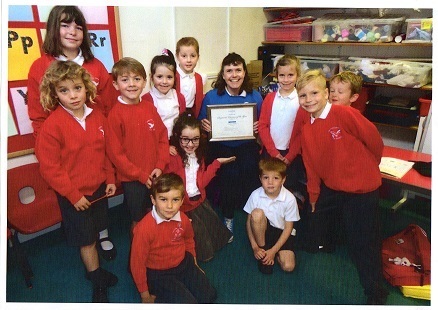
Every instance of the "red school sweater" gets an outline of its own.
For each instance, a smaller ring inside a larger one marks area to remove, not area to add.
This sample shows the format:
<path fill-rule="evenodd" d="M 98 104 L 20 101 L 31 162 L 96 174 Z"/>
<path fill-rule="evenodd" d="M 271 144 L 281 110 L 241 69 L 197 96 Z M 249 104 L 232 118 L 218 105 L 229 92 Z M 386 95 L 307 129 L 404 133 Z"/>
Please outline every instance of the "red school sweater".
<path fill-rule="evenodd" d="M 185 256 L 185 252 L 189 252 L 196 258 L 194 236 L 194 232 L 189 217 L 180 211 L 181 221 L 165 221 L 159 224 L 154 219 L 151 211 L 134 227 L 130 261 L 131 272 L 137 288 L 140 293 L 144 292 L 148 290 L 146 269 L 149 268 L 157 270 L 166 270 L 177 266 L 181 263 Z"/>
<path fill-rule="evenodd" d="M 326 119 L 319 118 L 315 119 L 314 123 L 306 122 L 302 130 L 302 153 L 307 175 L 307 187 L 311 202 L 316 202 L 319 196 L 321 180 L 329 189 L 351 193 L 366 193 L 377 189 L 381 184 L 381 177 L 379 166 L 384 146 L 381 136 L 376 127 L 357 110 L 349 107 L 332 105 Z"/>
<path fill-rule="evenodd" d="M 263 145 L 266 149 L 270 156 L 275 157 L 281 153 L 276 149 L 275 144 L 270 133 L 270 129 L 271 119 L 273 104 L 277 92 L 270 92 L 265 98 L 262 104 L 260 116 L 259 121 L 259 134 Z M 296 115 L 292 132 L 289 144 L 289 150 L 285 158 L 292 162 L 297 155 L 301 153 L 301 131 L 304 124 L 310 118 L 309 113 L 300 107 Z"/>
<path fill-rule="evenodd" d="M 27 88 L 27 96 L 28 112 L 34 131 L 34 136 L 37 136 L 42 124 L 49 115 L 42 107 L 40 103 L 40 93 L 39 88 L 43 75 L 51 63 L 56 60 L 53 56 L 44 53 L 41 57 L 34 61 L 30 68 L 28 75 Z M 94 58 L 88 62 L 84 62 L 82 66 L 89 72 L 97 88 L 97 92 L 98 96 L 95 99 L 96 104 L 90 106 L 90 107 L 99 109 L 106 117 L 117 97 L 117 92 L 112 85 L 112 78 L 101 61 L 96 58 Z"/>
<path fill-rule="evenodd" d="M 124 104 L 117 102 L 112 109 L 108 117 L 109 128 L 108 132 L 109 140 L 109 157 L 116 167 L 118 179 L 120 181 L 139 181 L 145 185 L 149 176 L 153 169 L 158 168 L 163 171 L 169 160 L 169 144 L 167 136 L 167 130 L 153 104 L 154 103 L 143 100 L 137 104 Z"/>
<path fill-rule="evenodd" d="M 206 198 L 206 187 L 215 175 L 217 171 L 221 165 L 219 161 L 215 160 L 205 168 L 204 160 L 197 171 L 197 178 L 196 182 L 199 190 L 201 194 L 201 198 L 196 201 L 190 201 L 190 200 L 186 191 L 185 194 L 183 204 L 181 207 L 181 211 L 186 212 L 190 211 L 198 207 Z M 183 166 L 182 159 L 179 154 L 174 156 L 170 156 L 170 161 L 168 165 L 165 170 L 166 173 L 173 172 L 179 175 L 183 180 L 186 187 L 186 176 L 185 169 Z"/>
<path fill-rule="evenodd" d="M 114 168 L 106 155 L 107 147 L 107 120 L 99 111 L 93 110 L 86 118 L 86 130 L 63 108 L 58 106 L 45 121 L 36 140 L 35 153 L 40 165 L 41 175 L 52 188 L 61 195 L 66 197 L 73 205 L 85 195 L 92 195 L 102 183 L 115 184 Z"/>
<path fill-rule="evenodd" d="M 199 114 L 202 105 L 202 101 L 204 97 L 203 86 L 202 76 L 198 73 L 194 72 L 195 82 L 196 87 L 195 85 L 196 92 L 195 90 L 194 110 L 195 118 L 197 118 Z M 177 70 L 175 78 L 175 88 L 179 93 L 181 92 L 180 87 L 180 80 L 181 78 L 179 73 Z"/>

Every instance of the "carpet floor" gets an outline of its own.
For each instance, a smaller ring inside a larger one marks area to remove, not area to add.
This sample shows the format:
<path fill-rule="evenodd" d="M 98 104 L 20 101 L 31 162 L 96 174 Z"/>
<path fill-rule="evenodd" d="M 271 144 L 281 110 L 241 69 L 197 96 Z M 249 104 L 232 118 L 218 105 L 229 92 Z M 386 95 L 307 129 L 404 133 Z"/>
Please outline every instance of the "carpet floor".
<path fill-rule="evenodd" d="M 296 250 L 297 264 L 293 273 L 285 273 L 275 264 L 273 275 L 264 275 L 258 271 L 245 230 L 246 214 L 241 210 L 235 210 L 235 230 L 234 241 L 217 252 L 212 261 L 199 263 L 218 292 L 217 304 L 284 305 L 290 304 L 301 305 L 363 305 L 367 300 L 360 285 L 357 273 L 347 253 L 346 247 L 341 244 L 333 253 L 318 253 L 314 254 Z M 31 303 L 35 302 L 54 303 L 89 303 L 92 298 L 91 283 L 85 279 L 85 272 L 77 249 L 67 246 L 62 228 L 61 228 L 20 244 L 26 253 L 34 274 L 32 281 L 34 287 L 28 290 L 16 261 L 10 259 L 11 252 L 8 248 L 8 262 L 6 278 L 6 303 Z M 120 280 L 117 285 L 109 289 L 109 299 L 111 303 L 140 303 L 140 298 L 130 274 L 127 269 L 129 252 L 129 219 L 123 204 L 110 208 L 110 235 L 118 250 L 117 258 L 113 261 L 108 262 L 101 260 L 102 267 L 116 274 Z M 430 236 L 431 226 L 431 215 L 430 200 L 416 200 L 396 212 L 389 210 L 394 201 L 381 200 L 381 218 L 384 237 L 393 235 L 412 223 L 420 225 Z M 405 297 L 397 287 L 393 287 L 386 283 L 389 293 L 387 305 L 430 306 L 430 301 Z"/>

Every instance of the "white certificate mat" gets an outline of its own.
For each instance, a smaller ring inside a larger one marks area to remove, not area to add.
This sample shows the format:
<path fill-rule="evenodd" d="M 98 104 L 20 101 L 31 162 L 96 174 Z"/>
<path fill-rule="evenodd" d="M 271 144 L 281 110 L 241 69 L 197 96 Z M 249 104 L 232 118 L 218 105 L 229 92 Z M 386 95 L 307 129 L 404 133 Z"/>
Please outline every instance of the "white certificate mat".
<path fill-rule="evenodd" d="M 207 112 L 208 118 L 211 124 L 211 131 L 209 134 L 209 141 L 217 141 L 240 140 L 255 139 L 253 128 L 253 124 L 256 119 L 256 103 L 246 103 L 242 104 L 207 105 Z"/>

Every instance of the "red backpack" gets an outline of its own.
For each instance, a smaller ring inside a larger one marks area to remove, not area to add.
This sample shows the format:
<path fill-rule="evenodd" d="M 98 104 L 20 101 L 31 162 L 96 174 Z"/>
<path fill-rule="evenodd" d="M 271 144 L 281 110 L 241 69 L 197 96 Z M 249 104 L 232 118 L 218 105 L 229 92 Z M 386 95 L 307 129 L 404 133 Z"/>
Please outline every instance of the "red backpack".
<path fill-rule="evenodd" d="M 417 225 L 409 224 L 407 228 L 396 234 L 384 240 L 382 244 L 382 251 L 383 275 L 390 284 L 394 286 L 418 286 L 429 285 L 431 281 L 431 244 L 425 231 Z"/>

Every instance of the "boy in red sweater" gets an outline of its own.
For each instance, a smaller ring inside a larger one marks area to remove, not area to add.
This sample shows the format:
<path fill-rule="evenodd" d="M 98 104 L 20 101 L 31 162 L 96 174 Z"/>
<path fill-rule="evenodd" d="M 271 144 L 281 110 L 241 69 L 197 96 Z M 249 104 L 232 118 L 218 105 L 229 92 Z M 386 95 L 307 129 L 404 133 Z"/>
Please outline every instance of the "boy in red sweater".
<path fill-rule="evenodd" d="M 116 168 L 117 176 L 123 187 L 125 201 L 134 227 L 152 207 L 149 190 L 152 183 L 152 179 L 160 175 L 169 161 L 169 144 L 167 136 L 167 131 L 153 103 L 141 98 L 141 94 L 146 84 L 146 73 L 142 64 L 133 58 L 125 57 L 116 62 L 112 68 L 113 86 L 122 94 L 118 97 L 118 101 L 108 115 L 110 146 L 109 156 Z"/>
<path fill-rule="evenodd" d="M 195 251 L 194 232 L 190 220 L 180 209 L 184 199 L 185 188 L 181 177 L 173 173 L 165 173 L 153 181 L 151 198 L 153 203 L 153 210 L 149 213 L 134 227 L 130 263 L 132 276 L 139 292 L 143 303 L 211 303 L 216 299 L 217 295 L 215 288 L 211 286 L 207 277 L 197 264 Z"/>
<path fill-rule="evenodd" d="M 312 70 L 307 72 L 298 79 L 296 86 L 301 107 L 311 114 L 310 120 L 302 127 L 302 154 L 307 174 L 307 185 L 312 212 L 317 212 L 331 208 L 335 208 L 339 211 L 346 234 L 346 241 L 350 254 L 359 274 L 359 278 L 367 298 L 367 304 L 385 304 L 388 292 L 383 286 L 380 254 L 381 246 L 378 213 L 379 189 L 381 182 L 381 175 L 378 167 L 381 159 L 383 148 L 383 141 L 376 127 L 356 110 L 345 106 L 333 105 L 328 102 L 328 91 L 324 75 L 319 70 Z"/>
<path fill-rule="evenodd" d="M 112 165 L 106 154 L 108 143 L 106 118 L 97 109 L 93 109 L 86 104 L 92 103 L 97 91 L 88 71 L 72 61 L 54 61 L 44 75 L 41 86 L 41 103 L 44 109 L 53 111 L 44 123 L 36 140 L 35 153 L 40 165 L 40 171 L 42 176 L 51 187 L 56 191 L 68 244 L 80 248 L 80 255 L 87 272 L 86 276 L 93 284 L 93 302 L 108 302 L 107 287 L 115 285 L 118 280 L 116 276 L 100 267 L 96 243 L 100 231 L 108 226 L 108 217 L 107 213 L 108 201 L 107 197 L 114 195 L 116 188 L 114 170 Z"/>

